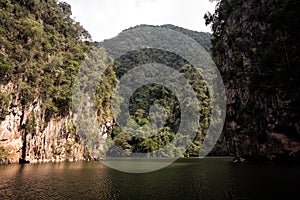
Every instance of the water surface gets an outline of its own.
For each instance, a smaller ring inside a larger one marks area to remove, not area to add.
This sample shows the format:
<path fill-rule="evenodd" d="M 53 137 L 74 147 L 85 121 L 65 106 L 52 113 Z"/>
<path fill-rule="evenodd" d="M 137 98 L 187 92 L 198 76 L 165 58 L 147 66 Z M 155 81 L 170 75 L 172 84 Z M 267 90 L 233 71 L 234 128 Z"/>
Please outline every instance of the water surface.
<path fill-rule="evenodd" d="M 163 169 L 154 172 L 139 174 L 131 174 L 117 171 L 109 168 L 99 162 L 50 163 L 45 164 L 12 165 L 4 166 L 0 166 L 0 199 L 109 199 L 173 199 L 265 199 L 300 199 L 300 178 L 299 165 L 278 165 L 266 164 L 262 165 L 254 164 L 232 164 L 230 158 L 206 158 L 204 159 L 181 159 Z"/>

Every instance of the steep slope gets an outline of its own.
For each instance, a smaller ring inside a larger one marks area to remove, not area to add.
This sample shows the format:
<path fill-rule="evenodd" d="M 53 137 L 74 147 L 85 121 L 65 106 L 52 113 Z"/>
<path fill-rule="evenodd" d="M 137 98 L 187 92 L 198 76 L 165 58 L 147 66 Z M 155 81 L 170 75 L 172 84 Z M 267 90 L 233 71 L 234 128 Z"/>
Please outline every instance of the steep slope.
<path fill-rule="evenodd" d="M 150 152 L 160 147 L 173 138 L 179 123 L 177 119 L 180 114 L 176 108 L 178 104 L 174 95 L 165 88 L 156 85 L 148 86 L 137 91 L 132 99 L 131 113 L 139 124 L 149 124 L 149 117 L 148 113 L 150 104 L 157 103 L 168 107 L 169 117 L 168 122 L 163 131 L 150 140 L 142 140 L 134 138 L 130 138 L 116 126 L 112 128 L 111 123 L 113 121 L 110 106 L 111 91 L 122 74 L 129 70 L 128 66 L 141 64 L 149 62 L 157 62 L 172 66 L 191 79 L 190 82 L 198 93 L 198 97 L 202 100 L 201 109 L 203 115 L 197 139 L 192 146 L 186 153 L 188 155 L 196 155 L 199 150 L 201 141 L 205 135 L 208 124 L 208 117 L 210 110 L 207 89 L 201 78 L 193 79 L 195 75 L 193 68 L 183 59 L 171 53 L 161 51 L 154 49 L 143 49 L 139 51 L 129 53 L 115 62 L 107 69 L 105 76 L 97 87 L 95 104 L 97 108 L 98 120 L 100 122 L 99 133 L 92 132 L 90 133 L 86 128 L 82 134 L 74 122 L 71 110 L 73 85 L 82 60 L 93 66 L 98 67 L 98 57 L 106 58 L 100 62 L 110 65 L 111 61 L 105 50 L 88 54 L 92 48 L 88 32 L 70 18 L 71 14 L 70 6 L 65 3 L 59 3 L 55 0 L 27 1 L 8 0 L 1 3 L 0 27 L 0 92 L 0 154 L 1 162 L 18 162 L 20 157 L 22 162 L 28 160 L 32 162 L 49 161 L 77 160 L 99 156 L 99 141 L 101 134 L 106 134 L 113 139 L 116 144 L 133 152 Z M 183 32 L 197 41 L 208 51 L 210 47 L 210 34 L 197 32 L 170 25 L 163 26 L 163 27 Z M 86 76 L 97 76 L 92 69 L 84 72 Z M 174 147 L 172 154 L 181 154 L 185 152 Z M 86 122 L 87 128 L 90 122 Z"/>
<path fill-rule="evenodd" d="M 271 160 L 275 161 L 284 160 L 299 160 L 300 150 L 300 109 L 299 105 L 300 93 L 299 65 L 300 61 L 299 53 L 300 41 L 299 34 L 300 30 L 299 15 L 300 2 L 293 0 L 261 0 L 257 1 L 247 0 L 221 0 L 215 13 L 206 15 L 207 24 L 212 23 L 213 33 L 212 46 L 212 54 L 221 72 L 225 84 L 228 102 L 225 136 L 227 140 L 228 147 L 238 160 Z"/>
<path fill-rule="evenodd" d="M 176 137 L 184 137 L 177 133 L 180 122 L 180 118 L 181 114 L 179 102 L 174 93 L 165 87 L 155 84 L 151 84 L 138 89 L 133 95 L 130 100 L 129 110 L 132 117 L 138 125 L 142 126 L 144 125 L 149 129 L 145 130 L 139 129 L 140 134 L 145 135 L 151 131 L 149 110 L 152 105 L 158 104 L 164 107 L 168 117 L 163 129 L 152 137 L 148 138 L 140 138 L 131 136 L 117 126 L 112 129 L 108 135 L 118 146 L 130 153 L 135 152 L 150 153 L 164 146 Z M 206 135 L 209 123 L 209 115 L 211 110 L 208 91 L 204 81 L 199 75 L 195 69 L 188 61 L 173 53 L 157 49 L 147 48 L 128 52 L 117 59 L 109 69 L 114 72 L 116 81 L 111 82 L 114 84 L 126 73 L 135 67 L 150 63 L 161 63 L 174 69 L 183 74 L 192 86 L 199 100 L 199 107 L 201 111 L 201 119 L 197 137 L 192 146 L 186 153 L 184 149 L 174 147 L 165 155 L 180 155 L 184 154 L 187 156 L 191 155 L 196 156 L 199 152 L 204 136 Z M 104 120 L 102 116 L 106 116 L 105 122 L 112 119 L 110 109 L 104 109 L 110 106 L 111 91 L 105 90 L 108 88 L 115 88 L 105 80 L 106 83 L 101 83 L 98 95 L 98 106 L 99 104 L 98 113 L 102 122 Z M 191 37 L 199 43 L 208 51 L 210 47 L 210 33 L 201 33 L 185 29 L 171 25 L 163 25 L 162 28 L 175 30 L 183 33 Z M 103 46 L 113 49 L 117 45 L 123 44 L 116 44 L 114 39 L 110 39 L 98 44 L 99 49 Z M 130 28 L 120 33 L 119 37 L 126 40 L 126 32 L 132 29 Z M 149 25 L 139 25 L 134 28 L 152 27 L 158 27 Z M 150 35 L 141 35 L 146 39 Z M 115 151 L 113 148 L 107 152 Z M 144 74 L 139 74 L 142 78 Z M 188 102 L 189 98 L 184 100 Z M 143 73 L 147 74 L 147 70 Z"/>
<path fill-rule="evenodd" d="M 59 3 L 55 0 L 43 0 L 39 1 L 31 0 L 26 1 L 16 0 L 5 0 L 0 3 L 0 106 L 0 144 L 1 150 L 0 160 L 4 162 L 15 162 L 28 160 L 33 161 L 65 160 L 82 159 L 84 150 L 73 123 L 70 108 L 70 104 L 72 96 L 72 84 L 79 67 L 80 60 L 84 59 L 85 55 L 91 48 L 89 42 L 90 36 L 81 26 L 70 18 L 71 14 L 70 6 L 65 3 Z"/>

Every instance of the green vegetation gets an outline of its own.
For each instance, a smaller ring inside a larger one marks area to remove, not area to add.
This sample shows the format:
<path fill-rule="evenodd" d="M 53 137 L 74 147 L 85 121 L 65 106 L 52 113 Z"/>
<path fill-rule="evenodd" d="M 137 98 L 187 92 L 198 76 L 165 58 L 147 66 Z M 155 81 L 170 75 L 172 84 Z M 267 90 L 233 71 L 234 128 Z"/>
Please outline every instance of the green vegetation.
<path fill-rule="evenodd" d="M 120 79 L 125 74 L 130 70 L 138 66 L 149 63 L 160 63 L 175 69 L 185 77 L 193 88 L 197 98 L 199 99 L 200 119 L 197 135 L 195 141 L 188 141 L 191 139 L 182 133 L 177 133 L 180 123 L 181 112 L 178 100 L 174 93 L 167 88 L 157 84 L 153 84 L 145 85 L 137 89 L 130 98 L 129 107 L 130 117 L 127 122 L 137 129 L 137 134 L 143 138 L 128 134 L 133 130 L 122 130 L 120 127 L 116 126 L 108 130 L 108 140 L 105 147 L 107 153 L 122 156 L 130 155 L 132 153 L 149 153 L 149 156 L 159 156 L 152 152 L 169 145 L 168 152 L 164 152 L 162 156 L 187 155 L 196 156 L 198 153 L 209 125 L 209 119 L 211 110 L 210 101 L 206 84 L 201 76 L 195 68 L 184 59 L 173 53 L 160 50 L 147 48 L 134 51 L 128 52 L 117 59 L 113 61 L 103 47 L 103 43 L 106 45 L 114 45 L 113 41 L 108 44 L 106 40 L 102 43 L 96 43 L 96 49 L 90 53 L 81 68 L 80 79 L 75 88 L 77 96 L 74 99 L 76 105 L 80 105 L 74 110 L 79 111 L 80 126 L 79 133 L 86 142 L 86 148 L 89 149 L 88 155 L 95 155 L 99 146 L 99 141 L 101 137 L 97 123 L 91 121 L 89 116 L 96 116 L 100 126 L 104 126 L 107 121 L 113 120 L 111 104 L 112 93 Z M 158 120 L 163 116 L 150 116 L 150 108 L 152 105 L 159 105 L 164 108 L 166 115 L 166 124 L 159 124 L 163 127 L 156 133 L 151 126 L 151 120 Z M 198 33 L 170 25 L 162 26 L 164 27 L 183 32 L 192 36 L 196 41 L 200 41 L 207 50 L 210 47 L 209 34 L 203 33 Z M 94 98 L 97 113 L 94 112 L 89 102 L 84 100 L 85 93 L 96 94 Z M 185 152 L 184 144 L 193 142 L 192 146 Z M 126 151 L 121 153 L 117 148 L 111 146 L 110 141 L 121 149 Z M 143 73 L 138 75 L 142 77 L 148 73 L 147 69 Z M 92 87 L 95 81 L 100 83 L 94 88 Z M 185 103 L 190 101 L 188 97 L 184 99 Z M 124 100 L 120 98 L 116 100 L 120 103 Z M 99 70 L 105 70 L 103 74 L 100 74 Z M 127 108 L 120 107 L 119 112 Z M 173 140 L 174 144 L 169 143 Z"/>
<path fill-rule="evenodd" d="M 207 131 L 211 109 L 210 101 L 206 84 L 201 76 L 193 66 L 181 57 L 172 53 L 154 49 L 145 49 L 129 52 L 113 62 L 106 50 L 102 48 L 100 43 L 92 44 L 90 35 L 82 26 L 71 18 L 71 7 L 66 3 L 55 0 L 30 0 L 26 1 L 12 0 L 0 1 L 0 121 L 4 120 L 10 108 L 17 107 L 21 120 L 25 119 L 20 128 L 23 133 L 23 157 L 25 156 L 26 144 L 26 134 L 34 135 L 52 119 L 67 116 L 71 114 L 72 95 L 73 89 L 83 91 L 74 101 L 80 100 L 80 95 L 84 95 L 84 91 L 91 90 L 95 93 L 95 105 L 97 112 L 95 118 L 102 126 L 109 120 L 113 120 L 111 105 L 112 92 L 121 77 L 133 67 L 152 62 L 161 63 L 176 69 L 187 79 L 192 86 L 200 103 L 198 104 L 201 114 L 197 135 L 191 147 L 185 152 L 183 145 L 179 148 L 175 145 L 169 148 L 170 152 L 165 152 L 165 155 L 197 155 Z M 181 115 L 179 102 L 174 93 L 167 88 L 160 85 L 153 84 L 137 89 L 130 100 L 130 112 L 133 122 L 145 127 L 137 130 L 145 138 L 143 139 L 131 136 L 116 126 L 108 131 L 108 136 L 116 144 L 124 149 L 129 153 L 139 152 L 150 153 L 168 144 L 174 139 L 177 145 L 188 142 L 188 137 L 182 133 L 177 133 Z M 94 156 L 97 151 L 101 137 L 99 133 L 99 126 L 94 129 L 90 129 L 95 123 L 82 118 L 84 133 L 79 133 L 84 141 L 90 141 L 85 144 L 87 148 L 87 156 Z M 166 110 L 167 120 L 160 132 L 148 137 L 152 130 L 151 119 L 159 120 L 159 116 L 150 116 L 149 110 L 152 105 L 160 105 Z M 210 34 L 191 31 L 171 25 L 164 25 L 163 27 L 181 32 L 191 37 L 209 51 L 210 47 Z M 82 65 L 84 83 L 76 85 L 75 78 L 79 70 L 82 60 L 86 60 Z M 102 76 L 98 85 L 94 88 L 89 88 L 95 79 L 99 79 L 100 74 L 95 73 L 100 68 L 108 67 Z M 29 115 L 24 118 L 24 113 L 38 103 L 42 106 L 38 114 L 32 111 Z M 63 131 L 67 134 L 78 131 L 76 126 L 71 123 Z M 65 147 L 68 155 L 72 150 L 72 144 L 68 141 Z M 84 106 L 89 106 L 88 102 L 82 101 L 77 109 L 80 109 Z M 60 154 L 58 150 L 53 146 L 54 154 Z M 191 99 L 187 98 L 183 100 L 192 104 Z M 95 45 L 97 46 L 97 50 L 91 52 Z M 75 137 L 78 143 L 79 138 Z M 109 152 L 115 149 L 108 149 Z M 93 113 L 84 113 L 88 115 Z"/>
<path fill-rule="evenodd" d="M 71 17 L 71 7 L 66 3 L 55 0 L 2 0 L 0 3 L 0 121 L 4 120 L 9 111 L 19 115 L 21 120 L 19 129 L 23 134 L 22 158 L 25 159 L 26 147 L 26 135 L 30 134 L 34 135 L 46 125 L 50 119 L 70 116 L 73 83 L 81 62 L 92 48 L 90 35 L 79 23 L 74 21 Z M 33 110 L 28 117 L 24 116 L 25 111 L 28 112 L 30 107 L 34 107 L 37 103 L 41 104 L 41 108 L 37 114 Z M 69 129 L 76 133 L 75 127 Z M 66 144 L 67 152 L 70 144 Z M 38 150 L 38 146 L 33 148 Z M 18 109 L 18 113 L 14 112 Z"/>
<path fill-rule="evenodd" d="M 260 154 L 266 154 L 266 152 L 259 152 L 260 144 L 264 144 L 268 142 L 269 133 L 275 132 L 282 133 L 293 139 L 299 138 L 299 117 L 300 109 L 299 105 L 300 99 L 300 81 L 299 77 L 300 71 L 299 65 L 300 63 L 299 48 L 300 44 L 299 35 L 300 27 L 299 22 L 300 18 L 298 13 L 300 5 L 298 1 L 293 0 L 281 1 L 269 0 L 265 1 L 221 0 L 218 4 L 217 8 L 214 14 L 209 13 L 205 15 L 206 24 L 212 24 L 212 54 L 215 61 L 220 70 L 227 89 L 227 94 L 229 98 L 227 113 L 227 123 L 237 123 L 236 129 L 229 127 L 225 132 L 226 137 L 233 147 L 235 145 L 232 138 L 244 138 L 238 142 L 244 152 L 238 152 L 244 156 L 254 157 Z M 245 147 L 247 142 L 241 141 L 248 138 L 252 142 L 251 146 Z"/>
<path fill-rule="evenodd" d="M 0 146 L 0 163 L 3 162 L 4 162 L 10 157 L 10 153 L 2 146 Z"/>
<path fill-rule="evenodd" d="M 143 138 L 135 137 L 126 133 L 126 130 L 122 130 L 117 127 L 113 128 L 109 136 L 114 142 L 118 146 L 130 153 L 141 152 L 146 153 L 150 153 L 149 156 L 155 156 L 152 152 L 165 146 L 175 139 L 176 146 L 169 146 L 169 152 L 165 152 L 165 155 L 197 155 L 208 129 L 210 112 L 210 101 L 206 85 L 203 79 L 190 63 L 179 56 L 172 53 L 156 49 L 143 49 L 129 52 L 113 62 L 113 67 L 108 69 L 107 74 L 114 74 L 115 81 L 108 83 L 104 77 L 100 85 L 101 91 L 98 95 L 98 105 L 105 103 L 108 107 L 110 105 L 111 89 L 111 84 L 116 84 L 119 79 L 130 70 L 137 66 L 149 63 L 159 63 L 173 68 L 180 72 L 189 82 L 192 86 L 200 103 L 199 108 L 201 113 L 200 126 L 196 137 L 191 148 L 186 151 L 180 143 L 187 143 L 189 138 L 177 132 L 180 124 L 180 105 L 174 93 L 167 88 L 160 85 L 154 84 L 146 85 L 136 90 L 130 99 L 129 110 L 132 120 L 140 126 L 144 126 L 144 128 L 138 128 L 138 134 L 143 136 Z M 150 116 L 149 110 L 152 105 L 160 105 L 165 109 L 167 116 L 166 122 L 161 130 L 150 137 L 146 136 L 150 134 L 152 128 L 150 124 L 152 117 L 160 118 L 162 116 Z M 203 34 L 190 31 L 184 29 L 185 33 L 194 34 L 194 38 L 201 37 Z M 170 25 L 162 27 L 171 28 L 178 31 L 182 31 L 183 29 Z M 103 116 L 103 110 L 109 110 L 102 107 L 98 111 L 98 115 Z M 208 36 L 206 41 L 202 38 L 202 43 L 206 43 L 206 47 L 210 45 Z M 108 149 L 109 153 L 116 151 L 116 149 Z M 188 102 L 190 101 L 187 97 L 184 101 Z M 148 73 L 146 69 L 144 75 Z M 121 108 L 121 110 L 128 108 Z M 140 76 L 144 77 L 141 73 Z"/>
<path fill-rule="evenodd" d="M 51 117 L 67 115 L 69 113 L 72 91 L 72 84 L 79 67 L 80 60 L 84 59 L 85 55 L 91 47 L 89 43 L 90 35 L 76 22 L 70 18 L 71 12 L 69 5 L 55 0 L 46 1 L 46 0 L 39 1 L 33 0 L 24 1 L 10 0 L 6 0 L 0 2 L 0 72 L 1 76 L 0 83 L 4 85 L 10 82 L 15 84 L 14 90 L 12 94 L 13 99 L 20 101 L 24 109 L 30 105 L 37 99 L 42 99 L 46 113 L 46 118 L 48 121 Z M 3 94 L 1 88 L 1 108 L 7 108 L 7 99 L 6 94 Z M 6 110 L 1 110 L 1 119 L 3 120 L 3 114 Z"/>
<path fill-rule="evenodd" d="M 0 121 L 4 120 L 6 115 L 8 112 L 9 104 L 11 100 L 11 95 L 6 93 L 2 93 L 1 91 L 0 96 Z M 1 87 L 0 86 L 0 91 L 4 90 Z"/>

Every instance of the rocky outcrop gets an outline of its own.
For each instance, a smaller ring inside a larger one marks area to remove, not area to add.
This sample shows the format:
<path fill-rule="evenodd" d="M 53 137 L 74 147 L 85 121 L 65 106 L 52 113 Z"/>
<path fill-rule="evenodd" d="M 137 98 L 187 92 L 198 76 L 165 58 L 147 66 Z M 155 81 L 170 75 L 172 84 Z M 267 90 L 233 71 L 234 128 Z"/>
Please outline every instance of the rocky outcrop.
<path fill-rule="evenodd" d="M 27 163 L 26 160 L 31 163 L 42 162 L 56 162 L 67 161 L 90 160 L 95 160 L 99 159 L 99 156 L 94 157 L 90 146 L 85 146 L 91 141 L 84 141 L 82 137 L 86 138 L 88 136 L 79 134 L 74 123 L 71 112 L 67 116 L 61 117 L 51 118 L 48 122 L 45 118 L 45 112 L 42 100 L 37 99 L 25 109 L 24 109 L 15 96 L 16 99 L 11 99 L 4 120 L 0 122 L 0 164 L 4 163 L 8 164 L 13 163 Z M 114 124 L 113 120 L 104 120 L 104 122 L 99 129 L 99 143 L 96 150 L 100 155 L 104 148 L 106 139 Z M 13 84 L 7 84 L 6 86 L 2 86 L 3 90 L 9 93 L 13 88 Z"/>
<path fill-rule="evenodd" d="M 226 90 L 228 102 L 225 135 L 229 151 L 240 161 L 261 159 L 274 161 L 283 160 L 299 160 L 300 150 L 300 115 L 299 102 L 300 98 L 299 61 L 298 52 L 300 44 L 298 33 L 299 27 L 299 18 L 296 11 L 299 7 L 299 1 L 263 0 L 258 1 L 246 0 L 221 1 L 216 15 L 206 17 L 214 22 L 213 55 L 222 75 Z"/>
<path fill-rule="evenodd" d="M 45 162 L 83 160 L 84 158 L 84 148 L 78 135 L 72 119 L 71 114 L 62 117 L 52 118 L 48 121 L 45 120 L 45 111 L 41 100 L 37 99 L 25 109 L 21 104 L 16 96 L 15 98 L 11 100 L 4 120 L 0 122 L 0 145 L 6 152 L 6 156 L 1 158 L 2 162 L 11 163 L 15 163 L 19 162 L 19 159 L 27 160 L 31 162 Z M 5 86 L 3 91 L 10 92 L 13 88 L 13 84 L 9 84 Z"/>
<path fill-rule="evenodd" d="M 0 2 L 1 11 L 0 30 L 0 151 L 0 158 L 6 162 L 17 162 L 21 157 L 21 162 L 28 160 L 32 162 L 45 161 L 58 161 L 83 159 L 84 149 L 73 123 L 71 109 L 72 92 L 74 80 L 82 62 L 93 47 L 89 33 L 77 22 L 71 18 L 71 7 L 66 3 L 55 0 L 23 1 L 10 0 Z"/>

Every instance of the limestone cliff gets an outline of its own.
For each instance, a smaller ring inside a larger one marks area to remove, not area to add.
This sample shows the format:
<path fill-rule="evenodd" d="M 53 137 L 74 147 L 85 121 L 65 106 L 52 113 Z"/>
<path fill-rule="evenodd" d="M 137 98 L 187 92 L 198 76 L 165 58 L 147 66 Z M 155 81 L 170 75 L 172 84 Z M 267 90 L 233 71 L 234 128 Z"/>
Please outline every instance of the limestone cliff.
<path fill-rule="evenodd" d="M 10 101 L 8 110 L 4 120 L 0 122 L 0 145 L 6 150 L 9 155 L 5 158 L 2 158 L 2 162 L 14 163 L 19 161 L 19 157 L 32 162 L 49 161 L 82 160 L 83 158 L 84 148 L 73 124 L 70 114 L 63 117 L 52 118 L 46 123 L 45 116 L 45 111 L 41 99 L 35 99 L 31 105 L 26 109 L 23 108 L 18 99 L 11 99 Z M 15 86 L 11 83 L 6 86 L 4 90 L 9 93 Z"/>
<path fill-rule="evenodd" d="M 275 161 L 284 160 L 299 160 L 300 150 L 300 110 L 298 105 L 300 101 L 299 58 L 299 17 L 297 13 L 300 7 L 299 1 L 289 0 L 285 1 L 279 0 L 221 0 L 215 14 L 206 14 L 207 23 L 213 23 L 212 53 L 222 75 L 226 88 L 228 108 L 225 132 L 228 148 L 238 160 L 271 160 Z"/>
<path fill-rule="evenodd" d="M 72 13 L 68 4 L 54 0 L 28 1 L 6 0 L 0 2 L 0 162 L 18 162 L 20 157 L 24 161 L 47 161 L 54 160 L 58 161 L 65 160 L 83 159 L 84 149 L 77 134 L 71 118 L 71 112 L 72 86 L 81 62 L 91 48 L 90 37 L 87 31 L 70 17 Z"/>

